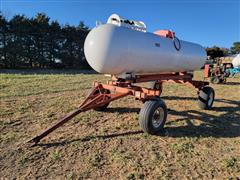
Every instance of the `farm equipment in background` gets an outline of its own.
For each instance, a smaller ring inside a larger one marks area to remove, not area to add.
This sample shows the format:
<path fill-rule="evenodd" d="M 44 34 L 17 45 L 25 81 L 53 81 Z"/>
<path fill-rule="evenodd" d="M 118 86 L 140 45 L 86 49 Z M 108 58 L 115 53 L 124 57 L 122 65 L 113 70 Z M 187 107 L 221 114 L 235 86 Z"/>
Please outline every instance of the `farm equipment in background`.
<path fill-rule="evenodd" d="M 233 77 L 240 73 L 240 67 L 233 67 L 235 68 L 227 69 L 227 71 L 230 75 L 230 77 Z"/>
<path fill-rule="evenodd" d="M 210 60 L 208 60 L 208 62 L 204 67 L 204 78 L 210 78 L 210 82 L 214 84 L 225 83 L 226 83 L 226 79 L 229 77 L 233 77 L 239 73 L 240 73 L 240 68 L 238 67 L 234 67 L 232 63 L 232 62 L 235 57 L 229 56 L 227 57 L 222 57 Z"/>

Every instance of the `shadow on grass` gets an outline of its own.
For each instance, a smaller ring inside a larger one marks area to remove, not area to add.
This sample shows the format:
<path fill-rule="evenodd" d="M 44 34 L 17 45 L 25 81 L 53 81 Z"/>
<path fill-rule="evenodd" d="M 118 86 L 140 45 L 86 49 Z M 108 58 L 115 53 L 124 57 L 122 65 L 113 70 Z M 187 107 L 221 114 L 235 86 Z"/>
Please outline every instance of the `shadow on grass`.
<path fill-rule="evenodd" d="M 196 97 L 187 97 L 171 96 L 162 96 L 161 98 L 164 100 L 192 100 L 197 102 L 198 98 Z M 219 102 L 226 103 L 230 105 L 233 105 L 240 106 L 240 101 L 229 100 L 225 99 L 215 99 L 214 102 Z M 213 104 L 213 109 L 215 108 Z"/>
<path fill-rule="evenodd" d="M 13 74 L 30 75 L 52 75 L 65 74 L 69 75 L 84 74 L 97 74 L 94 70 L 90 70 L 66 69 L 21 69 L 23 70 L 19 69 L 20 70 L 16 69 L 17 70 L 11 69 L 0 69 L 0 73 L 7 74 Z"/>
<path fill-rule="evenodd" d="M 217 112 L 222 114 L 220 115 L 216 115 L 208 114 L 207 111 L 188 110 L 184 111 L 178 111 L 171 109 L 168 113 L 177 117 L 177 119 L 166 123 L 166 127 L 163 133 L 156 136 L 177 137 L 236 137 L 240 137 L 240 102 L 236 101 L 221 99 L 216 99 L 216 101 L 225 103 L 229 105 L 235 105 L 233 106 L 213 107 L 212 112 Z M 110 134 L 106 135 L 96 135 L 86 137 L 81 139 L 65 140 L 61 142 L 42 144 L 37 145 L 39 146 L 48 147 L 57 146 L 61 146 L 72 143 L 77 142 L 84 142 L 94 140 L 94 139 L 103 140 L 117 137 L 134 135 L 144 133 L 141 131 L 129 131 L 127 132 Z M 118 112 L 122 113 L 135 112 L 139 112 L 139 108 L 124 108 L 120 107 L 118 108 L 109 108 L 109 112 Z M 185 97 L 171 97 L 163 98 L 168 100 L 173 99 L 185 99 L 194 100 L 197 98 Z M 172 126 L 171 124 L 180 121 L 185 121 L 187 125 L 185 126 Z M 199 120 L 203 122 L 197 126 L 193 123 L 195 120 Z"/>
<path fill-rule="evenodd" d="M 232 85 L 230 86 L 235 85 L 240 85 L 240 82 L 227 82 L 221 85 Z"/>
<path fill-rule="evenodd" d="M 213 111 L 220 112 L 225 112 L 221 115 L 217 116 L 197 111 L 192 110 L 186 111 L 177 111 L 173 110 L 168 113 L 177 116 L 181 116 L 175 121 L 169 122 L 165 125 L 169 125 L 165 128 L 166 133 L 164 133 L 168 136 L 173 137 L 208 137 L 236 137 L 240 136 L 240 120 L 239 118 L 240 114 L 235 113 L 236 110 L 239 110 L 239 106 L 238 108 L 234 107 L 228 108 L 230 107 L 222 107 L 218 108 L 214 108 Z M 171 126 L 172 123 L 177 121 L 184 121 L 188 124 L 185 126 Z M 195 126 L 193 122 L 194 120 L 192 119 L 196 119 L 201 121 L 204 122 L 197 126 Z"/>
<path fill-rule="evenodd" d="M 140 112 L 140 108 L 135 108 L 121 107 L 109 107 L 109 109 L 108 107 L 106 111 L 103 112 L 109 113 L 107 112 L 111 113 L 118 112 L 119 114 L 130 113 L 139 113 Z"/>
<path fill-rule="evenodd" d="M 165 135 L 173 137 L 185 137 L 183 136 L 192 137 L 236 137 L 240 136 L 240 102 L 238 101 L 223 99 L 215 99 L 216 103 L 217 102 L 227 103 L 227 106 L 219 107 L 214 107 L 210 110 L 211 112 L 222 113 L 219 115 L 208 114 L 207 111 L 188 110 L 184 111 L 177 111 L 172 109 L 168 113 L 172 115 L 177 116 L 177 120 L 170 122 L 166 123 L 167 127 L 165 129 Z M 173 100 L 193 100 L 197 101 L 197 98 L 189 97 L 185 97 L 167 96 L 162 99 Z M 171 124 L 178 121 L 184 121 L 188 124 L 185 126 L 171 126 Z M 195 126 L 193 122 L 195 120 L 199 120 L 203 122 L 199 126 Z"/>
<path fill-rule="evenodd" d="M 134 135 L 138 134 L 142 134 L 144 132 L 139 130 L 140 131 L 132 131 L 119 133 L 104 135 L 98 135 L 88 136 L 84 138 L 80 138 L 71 140 L 65 140 L 60 142 L 48 143 L 43 143 L 45 144 L 41 143 L 40 145 L 40 143 L 35 146 L 37 146 L 51 148 L 49 147 L 62 146 L 76 142 L 84 142 L 94 140 L 102 140 L 114 138 L 124 136 Z"/>

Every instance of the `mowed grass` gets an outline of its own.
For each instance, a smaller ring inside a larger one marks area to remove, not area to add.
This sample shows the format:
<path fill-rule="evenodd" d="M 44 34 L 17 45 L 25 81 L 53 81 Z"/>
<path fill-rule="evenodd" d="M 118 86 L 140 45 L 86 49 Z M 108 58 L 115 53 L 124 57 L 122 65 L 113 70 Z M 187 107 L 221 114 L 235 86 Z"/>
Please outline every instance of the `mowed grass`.
<path fill-rule="evenodd" d="M 36 178 L 45 179 L 203 179 L 224 179 L 231 178 L 236 179 L 240 177 L 240 77 L 228 79 L 228 83 L 224 85 L 210 85 L 215 89 L 216 99 L 212 110 L 202 110 L 198 109 L 196 90 L 189 86 L 177 84 L 165 84 L 162 98 L 169 108 L 168 117 L 165 127 L 165 131 L 162 135 L 154 136 L 143 133 L 138 124 L 138 114 L 143 104 L 132 97 L 128 97 L 112 102 L 107 112 L 97 112 L 92 110 L 79 115 L 41 141 L 38 146 L 31 148 L 26 147 L 22 144 L 51 125 L 61 117 L 73 110 L 82 102 L 95 80 L 105 82 L 108 78 L 101 75 L 85 72 L 56 72 L 51 74 L 46 71 L 36 74 L 16 71 L 0 74 L 0 177 L 4 179 L 32 179 Z M 200 71 L 195 73 L 195 79 L 202 80 L 203 73 Z"/>

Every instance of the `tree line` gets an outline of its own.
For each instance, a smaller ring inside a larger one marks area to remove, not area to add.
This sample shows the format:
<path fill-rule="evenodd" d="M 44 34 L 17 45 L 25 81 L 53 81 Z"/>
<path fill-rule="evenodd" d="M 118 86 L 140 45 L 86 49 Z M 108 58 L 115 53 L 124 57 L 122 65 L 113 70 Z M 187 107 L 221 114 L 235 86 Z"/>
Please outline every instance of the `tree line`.
<path fill-rule="evenodd" d="M 0 11 L 0 68 L 90 68 L 86 60 L 83 49 L 85 39 L 90 29 L 81 20 L 78 26 L 65 25 L 61 26 L 58 21 L 50 21 L 49 17 L 43 13 L 38 13 L 34 18 L 29 18 L 23 15 L 16 15 L 9 19 L 7 19 Z M 212 58 L 224 56 L 230 53 L 240 53 L 240 42 L 235 42 L 231 48 L 232 49 L 222 48 L 215 46 L 206 48 L 207 54 Z"/>
<path fill-rule="evenodd" d="M 34 18 L 29 18 L 23 15 L 15 15 L 9 20 L 4 17 L 2 13 L 0 13 L 0 68 L 90 68 L 84 56 L 83 47 L 85 39 L 90 29 L 81 20 L 78 26 L 65 25 L 61 26 L 58 21 L 50 21 L 50 18 L 43 13 L 38 13 Z"/>
<path fill-rule="evenodd" d="M 222 48 L 217 46 L 209 47 L 206 48 L 207 55 L 211 57 L 209 58 L 215 59 L 213 58 L 226 56 L 230 54 L 239 54 L 240 52 L 240 42 L 234 42 L 231 48 L 230 49 L 226 48 Z"/>

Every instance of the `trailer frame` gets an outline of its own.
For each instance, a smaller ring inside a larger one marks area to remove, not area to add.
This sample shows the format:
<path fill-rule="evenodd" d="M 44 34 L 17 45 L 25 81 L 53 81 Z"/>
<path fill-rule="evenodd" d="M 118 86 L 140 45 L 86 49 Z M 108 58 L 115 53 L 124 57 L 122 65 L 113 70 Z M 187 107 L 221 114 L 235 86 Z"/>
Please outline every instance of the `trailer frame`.
<path fill-rule="evenodd" d="M 137 75 L 130 78 L 124 79 L 113 76 L 111 80 L 108 80 L 106 84 L 103 84 L 96 81 L 93 82 L 93 87 L 86 98 L 78 108 L 64 117 L 60 119 L 57 123 L 47 129 L 40 134 L 27 141 L 28 145 L 30 142 L 31 146 L 36 145 L 39 141 L 58 128 L 80 113 L 93 109 L 97 110 L 99 108 L 105 107 L 111 102 L 124 97 L 129 96 L 134 96 L 138 100 L 142 101 L 143 103 L 147 101 L 154 101 L 157 97 L 161 96 L 163 83 L 167 82 L 184 84 L 189 85 L 199 90 L 197 92 L 198 96 L 206 85 L 207 86 L 210 83 L 203 81 L 199 81 L 193 80 L 193 74 L 184 72 L 180 72 L 178 73 L 156 74 Z M 143 83 L 146 82 L 154 82 L 158 87 L 153 89 L 152 88 L 148 88 L 135 85 L 137 83 Z M 204 97 L 201 98 L 204 99 Z"/>

